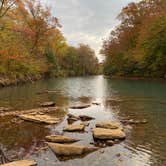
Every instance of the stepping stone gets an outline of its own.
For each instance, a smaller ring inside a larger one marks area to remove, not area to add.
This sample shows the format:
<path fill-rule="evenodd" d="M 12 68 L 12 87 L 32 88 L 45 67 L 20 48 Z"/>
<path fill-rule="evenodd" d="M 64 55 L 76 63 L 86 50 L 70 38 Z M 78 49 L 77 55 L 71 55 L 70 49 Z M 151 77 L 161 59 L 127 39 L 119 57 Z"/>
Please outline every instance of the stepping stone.
<path fill-rule="evenodd" d="M 83 154 L 92 152 L 97 150 L 100 148 L 87 146 L 73 145 L 74 144 L 70 145 L 66 144 L 48 143 L 49 146 L 56 155 L 63 156 L 70 156 L 81 155 Z"/>
<path fill-rule="evenodd" d="M 96 127 L 110 129 L 116 129 L 120 128 L 120 123 L 116 122 L 107 121 L 105 122 L 98 122 L 96 123 Z"/>
<path fill-rule="evenodd" d="M 84 131 L 85 126 L 83 125 L 66 125 L 68 126 L 64 126 L 66 127 L 62 130 L 71 132 L 76 131 Z"/>
<path fill-rule="evenodd" d="M 93 129 L 93 137 L 96 139 L 106 140 L 119 139 L 124 139 L 126 136 L 124 132 L 120 129 L 108 129 L 100 128 L 97 128 Z"/>
<path fill-rule="evenodd" d="M 47 115 L 41 115 L 33 114 L 35 115 L 29 114 L 22 114 L 24 115 L 19 115 L 20 118 L 26 121 L 28 121 L 38 123 L 52 124 L 56 124 L 60 122 L 60 119 L 58 118 Z"/>
<path fill-rule="evenodd" d="M 50 142 L 59 143 L 73 143 L 78 141 L 80 140 L 69 137 L 61 135 L 49 135 L 51 136 L 46 136 L 46 140 Z"/>

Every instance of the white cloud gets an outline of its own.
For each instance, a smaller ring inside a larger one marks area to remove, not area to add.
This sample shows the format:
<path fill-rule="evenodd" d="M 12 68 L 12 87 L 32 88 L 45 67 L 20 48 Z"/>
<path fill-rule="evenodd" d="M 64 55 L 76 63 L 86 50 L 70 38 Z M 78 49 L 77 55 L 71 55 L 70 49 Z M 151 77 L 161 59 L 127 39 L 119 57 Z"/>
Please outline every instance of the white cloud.
<path fill-rule="evenodd" d="M 95 49 L 97 55 L 102 44 L 102 40 L 110 31 L 114 26 L 118 24 L 116 17 L 120 11 L 122 7 L 128 4 L 129 2 L 134 1 L 140 1 L 138 0 L 85 0 L 41 0 L 42 2 L 47 4 L 51 6 L 52 7 L 52 11 L 55 16 L 58 17 L 62 25 L 62 30 L 70 45 L 76 45 L 80 43 L 84 43 L 88 44 L 94 49 Z"/>

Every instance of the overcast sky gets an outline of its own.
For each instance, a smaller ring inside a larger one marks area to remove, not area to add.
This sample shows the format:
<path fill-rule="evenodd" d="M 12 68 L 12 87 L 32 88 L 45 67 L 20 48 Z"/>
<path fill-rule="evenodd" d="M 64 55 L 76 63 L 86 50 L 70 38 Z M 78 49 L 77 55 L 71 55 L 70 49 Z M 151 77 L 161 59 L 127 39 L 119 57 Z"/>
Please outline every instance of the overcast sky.
<path fill-rule="evenodd" d="M 42 2 L 47 4 L 47 5 L 51 6 L 53 15 L 59 18 L 60 22 L 62 26 L 62 31 L 68 42 L 71 45 L 77 46 L 79 43 L 83 43 L 88 44 L 95 50 L 97 55 L 98 55 L 99 57 L 98 52 L 102 44 L 102 39 L 108 35 L 111 29 L 112 29 L 118 24 L 118 20 L 116 20 L 116 17 L 122 8 L 130 2 L 135 1 L 139 1 L 137 0 L 41 0 Z"/>

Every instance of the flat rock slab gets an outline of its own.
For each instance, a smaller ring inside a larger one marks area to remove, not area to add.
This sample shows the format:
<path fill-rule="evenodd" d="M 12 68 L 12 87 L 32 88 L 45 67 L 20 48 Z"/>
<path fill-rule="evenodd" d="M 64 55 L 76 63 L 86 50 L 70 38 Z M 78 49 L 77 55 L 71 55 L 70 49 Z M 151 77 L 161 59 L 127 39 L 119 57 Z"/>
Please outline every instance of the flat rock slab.
<path fill-rule="evenodd" d="M 84 131 L 85 125 L 69 125 L 65 126 L 63 130 L 66 131 L 72 132 L 75 131 Z"/>
<path fill-rule="evenodd" d="M 51 136 L 46 136 L 46 140 L 49 142 L 60 143 L 73 143 L 78 141 L 80 140 L 76 139 L 66 136 L 60 135 L 49 135 Z"/>
<path fill-rule="evenodd" d="M 51 107 L 55 106 L 55 102 L 45 102 L 43 103 L 39 106 L 46 107 Z"/>
<path fill-rule="evenodd" d="M 93 129 L 93 137 L 96 139 L 106 140 L 117 139 L 124 139 L 126 136 L 124 132 L 120 129 L 110 129 L 100 128 L 97 128 Z"/>
<path fill-rule="evenodd" d="M 0 165 L 1 166 L 37 166 L 37 163 L 33 161 L 27 160 L 19 160 L 21 161 L 17 161 L 5 164 Z"/>
<path fill-rule="evenodd" d="M 104 122 L 98 122 L 96 123 L 96 127 L 110 129 L 116 129 L 120 128 L 120 123 L 116 122 L 106 121 Z"/>
<path fill-rule="evenodd" d="M 60 122 L 60 119 L 55 117 L 52 117 L 48 115 L 43 115 L 33 114 L 35 115 L 31 114 L 23 114 L 25 115 L 20 115 L 19 117 L 24 120 L 27 121 L 39 123 L 52 124 L 56 124 Z"/>
<path fill-rule="evenodd" d="M 86 105 L 82 105 L 72 106 L 69 108 L 74 109 L 83 109 L 87 108 L 91 106 L 92 105 L 88 104 Z"/>
<path fill-rule="evenodd" d="M 48 143 L 49 146 L 56 155 L 63 156 L 70 156 L 81 155 L 83 154 L 92 152 L 97 150 L 100 148 L 94 147 L 85 146 L 75 145 L 62 144 L 52 143 Z"/>

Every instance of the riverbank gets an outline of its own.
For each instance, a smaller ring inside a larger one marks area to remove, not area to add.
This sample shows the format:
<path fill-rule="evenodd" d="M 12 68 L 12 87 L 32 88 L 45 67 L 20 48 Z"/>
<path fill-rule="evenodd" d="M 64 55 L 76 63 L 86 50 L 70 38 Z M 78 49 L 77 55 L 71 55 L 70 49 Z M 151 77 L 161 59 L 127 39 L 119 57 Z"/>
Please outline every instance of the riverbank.
<path fill-rule="evenodd" d="M 159 78 L 145 77 L 140 77 L 126 76 L 112 76 L 104 75 L 104 78 L 110 79 L 114 79 L 127 80 L 143 80 L 147 81 L 145 80 L 150 81 L 161 81 L 166 82 L 166 78 Z"/>
<path fill-rule="evenodd" d="M 27 76 L 16 78 L 18 77 L 12 78 L 14 77 L 0 76 L 0 88 L 5 87 L 11 86 L 13 85 L 17 86 L 15 85 L 23 84 L 29 82 L 33 83 L 32 82 L 40 80 L 44 78 L 46 76 L 42 75 L 37 75 L 35 76 Z"/>

